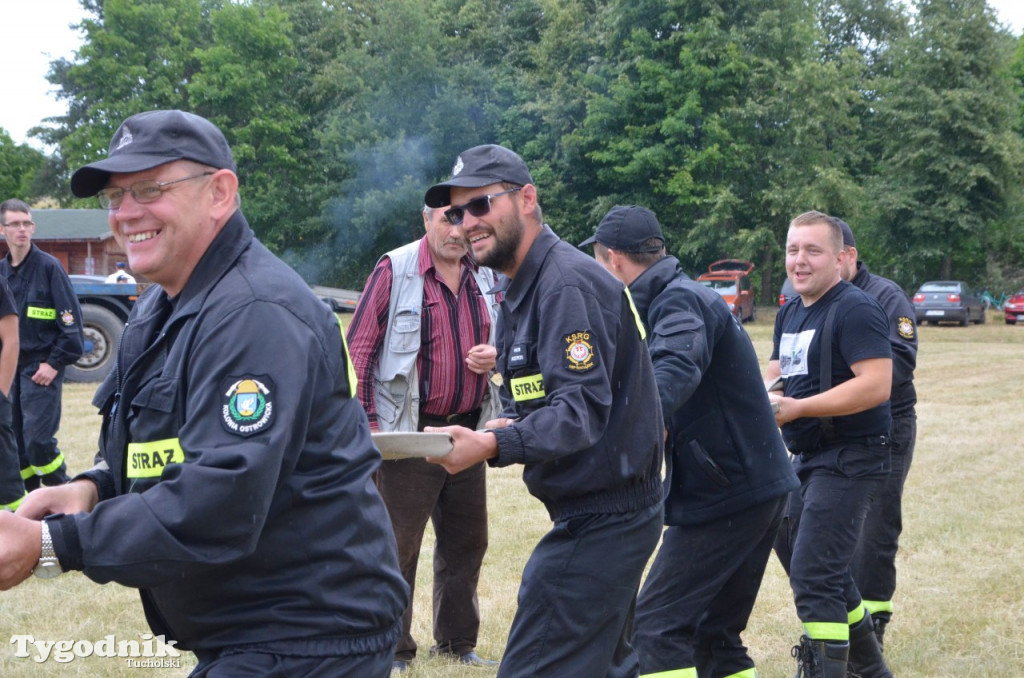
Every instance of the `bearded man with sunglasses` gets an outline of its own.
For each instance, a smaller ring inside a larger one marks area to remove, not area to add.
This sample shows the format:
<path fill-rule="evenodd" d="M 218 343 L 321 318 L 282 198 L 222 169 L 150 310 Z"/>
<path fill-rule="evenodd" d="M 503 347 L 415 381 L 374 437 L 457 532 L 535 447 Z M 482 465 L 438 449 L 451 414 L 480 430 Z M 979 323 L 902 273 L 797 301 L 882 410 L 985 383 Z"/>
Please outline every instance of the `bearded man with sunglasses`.
<path fill-rule="evenodd" d="M 93 401 L 103 415 L 99 464 L 64 486 L 31 492 L 14 515 L 0 512 L 0 588 L 9 588 L 33 573 L 46 579 L 74 569 L 100 584 L 112 581 L 138 588 L 153 635 L 198 655 L 194 676 L 387 676 L 408 597 L 385 507 L 371 479 L 380 459 L 355 392 L 355 381 L 338 320 L 297 274 L 256 240 L 240 210 L 234 158 L 221 131 L 204 118 L 181 111 L 154 111 L 129 117 L 115 132 L 107 158 L 78 169 L 70 184 L 77 197 L 97 195 L 132 268 L 157 283 L 138 298 L 119 345 L 116 368 L 99 388 Z"/>
<path fill-rule="evenodd" d="M 444 427 L 455 438 L 452 453 L 435 461 L 454 474 L 484 460 L 493 466 L 524 465 L 523 478 L 530 492 L 544 503 L 554 524 L 529 557 L 519 591 L 518 606 L 498 673 L 499 678 L 537 678 L 572 675 L 590 678 L 624 678 L 638 675 L 638 659 L 628 640 L 641 574 L 660 537 L 662 514 L 661 472 L 664 429 L 651 359 L 644 342 L 642 326 L 624 285 L 601 268 L 600 264 L 562 240 L 542 220 L 536 187 L 522 158 L 504 147 L 484 144 L 461 153 L 451 179 L 427 190 L 425 204 L 444 211 L 450 223 L 461 225 L 477 261 L 508 276 L 498 287 L 504 293 L 497 332 L 498 368 L 506 409 L 481 432 L 463 427 Z"/>
<path fill-rule="evenodd" d="M 347 333 L 359 385 L 359 396 L 374 431 L 421 431 L 427 426 L 463 425 L 474 429 L 498 412 L 498 392 L 488 377 L 495 364 L 493 330 L 497 304 L 492 292 L 496 274 L 474 262 L 460 228 L 448 222 L 442 209 L 423 208 L 424 237 L 382 255 L 366 283 Z M 485 463 L 479 463 L 454 475 L 420 457 L 384 460 L 376 477 L 397 539 L 401 571 L 409 587 L 414 590 L 421 544 L 428 519 L 434 527 L 433 635 L 436 643 L 430 652 L 471 666 L 491 666 L 497 663 L 478 656 L 475 651 L 480 623 L 477 587 L 488 540 Z M 416 655 L 417 645 L 411 634 L 412 604 L 403 614 L 403 634 L 396 649 L 394 671 L 406 671 Z"/>

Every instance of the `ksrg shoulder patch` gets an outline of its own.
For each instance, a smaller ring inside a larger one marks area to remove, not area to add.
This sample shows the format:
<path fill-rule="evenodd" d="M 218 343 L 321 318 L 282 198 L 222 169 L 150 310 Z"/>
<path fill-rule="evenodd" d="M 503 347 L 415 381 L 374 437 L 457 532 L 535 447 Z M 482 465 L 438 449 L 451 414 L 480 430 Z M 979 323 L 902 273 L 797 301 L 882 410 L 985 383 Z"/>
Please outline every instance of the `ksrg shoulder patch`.
<path fill-rule="evenodd" d="M 221 390 L 224 399 L 221 416 L 224 427 L 230 433 L 246 437 L 251 436 L 268 428 L 274 420 L 273 393 L 274 384 L 268 377 L 261 375 L 241 378 L 230 377 L 224 382 Z"/>
<path fill-rule="evenodd" d="M 565 353 L 566 361 L 566 366 L 570 371 L 584 372 L 596 367 L 596 355 L 591 342 L 591 333 L 588 329 L 566 335 L 563 339 L 566 345 Z"/>
<path fill-rule="evenodd" d="M 899 335 L 903 338 L 909 340 L 913 340 L 915 336 L 915 324 L 913 319 L 905 316 L 900 316 L 897 321 L 897 330 Z"/>

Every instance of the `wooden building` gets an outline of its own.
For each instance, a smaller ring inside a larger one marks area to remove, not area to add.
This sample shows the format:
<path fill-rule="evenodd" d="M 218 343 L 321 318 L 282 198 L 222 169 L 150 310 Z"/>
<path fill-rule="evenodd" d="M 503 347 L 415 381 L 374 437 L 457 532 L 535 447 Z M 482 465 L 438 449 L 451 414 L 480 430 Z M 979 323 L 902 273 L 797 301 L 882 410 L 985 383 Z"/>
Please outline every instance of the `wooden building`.
<path fill-rule="evenodd" d="M 107 219 L 107 209 L 33 209 L 31 213 L 36 226 L 33 241 L 39 248 L 57 258 L 69 274 L 107 275 L 115 271 L 117 261 L 126 261 L 125 255 L 113 237 Z M 7 252 L 6 243 L 0 240 L 0 251 L 4 256 Z"/>

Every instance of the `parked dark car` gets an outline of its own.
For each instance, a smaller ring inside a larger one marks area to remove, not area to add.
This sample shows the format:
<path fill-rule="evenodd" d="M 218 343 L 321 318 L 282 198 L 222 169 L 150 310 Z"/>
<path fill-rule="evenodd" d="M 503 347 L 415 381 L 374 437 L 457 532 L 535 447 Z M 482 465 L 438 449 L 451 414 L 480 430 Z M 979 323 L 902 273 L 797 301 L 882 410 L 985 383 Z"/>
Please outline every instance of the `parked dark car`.
<path fill-rule="evenodd" d="M 980 297 L 974 293 L 965 281 L 932 281 L 924 283 L 913 297 L 917 323 L 921 325 L 928 323 L 937 324 L 941 322 L 957 322 L 962 326 L 967 326 L 972 321 L 982 325 L 985 321 L 985 307 Z"/>
<path fill-rule="evenodd" d="M 798 295 L 787 276 L 783 281 L 779 296 L 778 302 L 780 307 L 784 305 L 788 300 Z"/>
<path fill-rule="evenodd" d="M 1024 321 L 1024 290 L 1021 290 L 1007 299 L 1003 306 L 1004 315 L 1006 324 L 1016 324 L 1019 320 Z"/>

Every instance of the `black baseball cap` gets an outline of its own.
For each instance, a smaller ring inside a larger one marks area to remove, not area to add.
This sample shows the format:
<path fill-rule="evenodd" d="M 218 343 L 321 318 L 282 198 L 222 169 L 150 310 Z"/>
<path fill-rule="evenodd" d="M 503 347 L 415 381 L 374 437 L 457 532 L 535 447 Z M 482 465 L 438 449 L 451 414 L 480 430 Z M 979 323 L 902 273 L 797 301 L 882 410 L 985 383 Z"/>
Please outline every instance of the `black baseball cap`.
<path fill-rule="evenodd" d="M 425 195 L 424 202 L 427 207 L 436 208 L 450 205 L 450 187 L 476 188 L 504 182 L 522 186 L 534 183 L 523 159 L 516 153 L 500 145 L 488 144 L 474 147 L 462 152 L 459 156 L 452 170 L 452 178 L 445 182 L 437 184 L 428 189 Z"/>
<path fill-rule="evenodd" d="M 630 253 L 658 252 L 663 246 L 665 241 L 658 221 L 654 213 L 644 206 L 619 206 L 612 207 L 601 221 L 594 235 L 578 245 L 582 248 L 597 242 L 613 250 Z M 652 238 L 660 239 L 661 243 L 658 247 L 645 246 L 645 242 Z"/>
<path fill-rule="evenodd" d="M 145 170 L 174 161 L 185 159 L 220 169 L 237 170 L 230 149 L 224 136 L 218 128 L 203 117 L 179 110 L 158 110 L 133 115 L 122 122 L 111 140 L 107 158 L 79 168 L 71 177 L 71 192 L 78 197 L 89 197 L 95 195 L 106 186 L 112 173 L 131 173 Z"/>
<path fill-rule="evenodd" d="M 834 223 L 840 227 L 842 234 L 843 243 L 844 247 L 856 247 L 855 239 L 851 227 L 843 220 L 837 217 L 831 217 Z"/>

